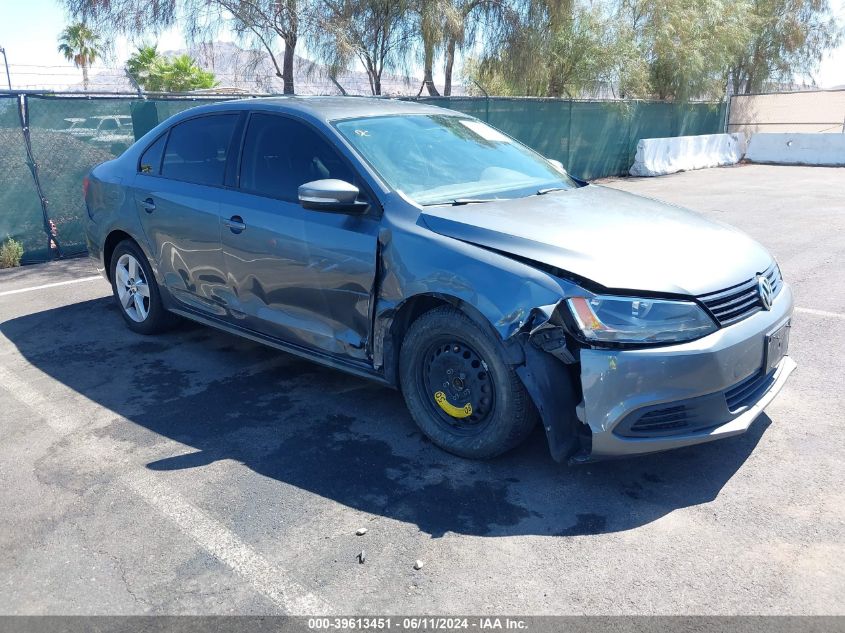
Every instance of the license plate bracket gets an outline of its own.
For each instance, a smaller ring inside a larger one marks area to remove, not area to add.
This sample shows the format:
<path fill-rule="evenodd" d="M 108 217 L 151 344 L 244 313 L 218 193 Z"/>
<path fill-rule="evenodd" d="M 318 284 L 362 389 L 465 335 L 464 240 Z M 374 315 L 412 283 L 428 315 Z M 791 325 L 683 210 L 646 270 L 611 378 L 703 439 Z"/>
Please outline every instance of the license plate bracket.
<path fill-rule="evenodd" d="M 773 371 L 787 353 L 791 326 L 791 322 L 787 322 L 769 334 L 765 337 L 764 360 L 764 374 L 768 374 Z"/>

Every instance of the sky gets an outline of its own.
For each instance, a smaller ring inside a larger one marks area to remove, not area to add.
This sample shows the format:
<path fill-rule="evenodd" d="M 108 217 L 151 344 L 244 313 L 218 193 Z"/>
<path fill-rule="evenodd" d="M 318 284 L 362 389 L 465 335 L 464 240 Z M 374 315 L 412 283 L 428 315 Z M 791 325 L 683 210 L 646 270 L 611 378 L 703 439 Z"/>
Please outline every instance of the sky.
<path fill-rule="evenodd" d="M 55 0 L 0 0 L 0 47 L 4 47 L 11 69 L 13 87 L 21 89 L 42 82 L 74 84 L 80 81 L 79 72 L 56 51 L 57 37 L 68 21 L 64 11 Z M 821 87 L 845 86 L 845 42 L 839 48 L 828 53 L 822 63 L 817 76 L 817 81 Z M 159 50 L 172 50 L 186 48 L 185 40 L 176 28 L 158 36 Z M 134 49 L 134 45 L 124 37 L 115 43 L 114 59 L 105 61 L 107 66 L 120 67 L 122 63 Z M 845 24 L 845 0 L 831 0 L 831 6 Z M 224 34 L 218 39 L 231 40 L 230 36 Z M 5 84 L 0 80 L 0 85 L 5 88 Z"/>

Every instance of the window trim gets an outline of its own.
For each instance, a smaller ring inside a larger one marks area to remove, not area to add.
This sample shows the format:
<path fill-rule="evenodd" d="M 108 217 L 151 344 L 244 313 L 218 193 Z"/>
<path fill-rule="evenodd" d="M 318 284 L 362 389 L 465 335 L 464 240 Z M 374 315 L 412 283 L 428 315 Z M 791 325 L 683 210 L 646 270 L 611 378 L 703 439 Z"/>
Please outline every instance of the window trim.
<path fill-rule="evenodd" d="M 353 162 L 349 159 L 328 134 L 306 119 L 286 111 L 251 109 L 247 111 L 246 121 L 243 126 L 240 145 L 237 158 L 237 167 L 234 180 L 234 189 L 239 192 L 270 200 L 274 200 L 302 207 L 298 199 L 291 200 L 254 191 L 241 187 L 240 180 L 243 164 L 243 153 L 247 134 L 252 117 L 256 115 L 264 115 L 287 119 L 296 123 L 302 124 L 313 132 L 327 144 L 347 167 L 360 184 L 359 189 L 369 204 L 369 209 L 362 217 L 374 215 L 380 216 L 383 211 L 380 200 L 374 193 L 370 185 Z"/>
<path fill-rule="evenodd" d="M 200 183 L 171 177 L 163 174 L 163 163 L 171 138 L 171 133 L 173 129 L 179 125 L 202 118 L 222 116 L 232 116 L 234 115 L 238 117 L 235 123 L 227 152 L 226 165 L 228 167 L 230 159 L 229 151 L 232 144 L 240 130 L 238 126 L 244 118 L 244 111 L 233 109 L 231 110 L 224 110 L 217 112 L 204 113 L 188 117 L 172 124 L 163 134 L 156 138 L 156 140 L 166 133 L 167 138 L 162 156 L 158 177 L 170 181 L 183 183 L 191 185 L 227 189 L 231 188 L 226 186 L 226 180 L 227 172 L 225 167 L 223 182 L 219 184 Z M 151 175 L 138 171 L 143 175 L 147 176 Z M 148 149 L 155 141 L 146 147 Z M 140 168 L 140 157 L 138 167 Z"/>

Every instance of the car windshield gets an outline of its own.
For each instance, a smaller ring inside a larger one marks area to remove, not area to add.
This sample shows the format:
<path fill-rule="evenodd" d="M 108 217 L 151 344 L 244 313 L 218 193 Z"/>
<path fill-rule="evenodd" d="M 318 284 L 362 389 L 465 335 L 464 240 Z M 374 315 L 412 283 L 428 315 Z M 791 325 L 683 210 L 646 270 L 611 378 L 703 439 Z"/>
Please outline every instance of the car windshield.
<path fill-rule="evenodd" d="M 531 150 L 480 121 L 449 115 L 404 115 L 361 118 L 338 121 L 334 124 L 338 130 L 391 187 L 402 192 L 420 205 L 430 205 L 491 199 L 507 199 L 533 195 L 548 189 L 569 189 L 578 186 L 571 178 Z"/>

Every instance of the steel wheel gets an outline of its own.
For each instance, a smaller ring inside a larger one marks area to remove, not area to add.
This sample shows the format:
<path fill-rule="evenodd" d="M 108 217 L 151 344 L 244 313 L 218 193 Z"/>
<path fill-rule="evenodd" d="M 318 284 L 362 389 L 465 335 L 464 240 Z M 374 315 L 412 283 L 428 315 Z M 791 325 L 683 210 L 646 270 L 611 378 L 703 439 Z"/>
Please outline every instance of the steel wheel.
<path fill-rule="evenodd" d="M 467 436 L 475 435 L 482 432 L 490 421 L 495 408 L 496 392 L 486 362 L 469 344 L 456 339 L 438 341 L 427 348 L 424 365 L 421 369 L 421 376 L 431 412 L 442 427 L 452 433 Z"/>
<path fill-rule="evenodd" d="M 127 316 L 134 322 L 141 323 L 147 319 L 150 309 L 150 288 L 142 266 L 132 254 L 124 253 L 118 260 L 115 270 L 116 275 L 115 284 L 120 304 Z"/>
<path fill-rule="evenodd" d="M 421 315 L 411 324 L 403 340 L 400 355 L 400 385 L 411 415 L 424 434 L 437 446 L 462 457 L 480 459 L 495 457 L 516 446 L 529 434 L 537 419 L 531 400 L 513 367 L 507 362 L 503 346 L 495 334 L 453 306 L 440 306 Z"/>

